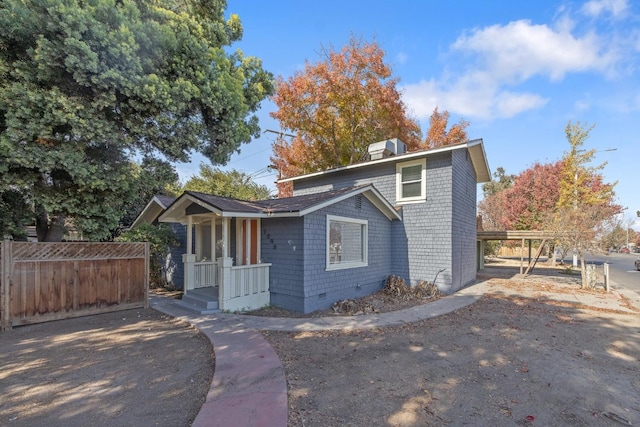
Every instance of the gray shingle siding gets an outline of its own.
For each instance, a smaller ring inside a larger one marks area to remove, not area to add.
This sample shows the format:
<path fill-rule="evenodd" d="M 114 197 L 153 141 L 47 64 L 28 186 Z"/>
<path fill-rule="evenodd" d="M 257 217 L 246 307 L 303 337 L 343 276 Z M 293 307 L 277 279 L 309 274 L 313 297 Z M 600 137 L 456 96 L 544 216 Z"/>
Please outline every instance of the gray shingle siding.
<path fill-rule="evenodd" d="M 371 203 L 365 197 L 361 197 L 358 209 L 355 196 L 308 214 L 302 218 L 272 219 L 263 219 L 261 248 L 263 261 L 271 263 L 270 278 L 271 304 L 292 310 L 308 313 L 316 310 L 329 308 L 336 300 L 360 297 L 381 289 L 391 267 L 388 245 L 391 240 L 391 222 Z M 346 269 L 326 271 L 326 237 L 327 215 L 368 220 L 368 266 Z"/>
<path fill-rule="evenodd" d="M 389 244 L 391 240 L 391 221 L 387 218 L 370 202 L 362 196 L 360 210 L 356 206 L 355 196 L 320 210 L 305 216 L 305 261 L 304 265 L 305 285 L 305 312 L 328 308 L 337 300 L 360 297 L 381 289 L 391 267 L 391 259 L 389 255 Z M 326 237 L 327 215 L 334 215 L 348 218 L 368 220 L 368 266 L 326 271 Z"/>
<path fill-rule="evenodd" d="M 453 239 L 452 258 L 452 265 L 457 274 L 454 278 L 451 291 L 455 291 L 468 284 L 476 279 L 476 251 L 477 227 L 476 216 L 477 178 L 468 152 L 460 150 L 453 152 L 453 164 L 456 172 L 453 176 L 453 224 L 452 233 Z"/>
<path fill-rule="evenodd" d="M 262 220 L 261 234 L 261 257 L 263 262 L 271 263 L 269 284 L 271 295 L 271 304 L 295 311 L 303 311 L 304 303 L 303 277 L 304 247 L 303 237 L 304 223 L 304 218 L 268 218 Z"/>
<path fill-rule="evenodd" d="M 391 262 L 387 274 L 397 274 L 415 285 L 423 280 L 432 281 L 437 278 L 436 283 L 442 292 L 451 292 L 475 280 L 476 266 L 475 260 L 476 244 L 476 176 L 466 148 L 428 155 L 426 163 L 426 201 L 417 203 L 401 204 L 402 221 L 391 224 L 392 234 L 390 239 L 391 245 L 380 244 L 380 250 L 385 251 Z M 400 156 L 397 161 L 345 170 L 300 180 L 294 182 L 294 195 L 308 194 L 316 192 L 372 183 L 391 204 L 396 205 L 396 164 L 403 162 Z M 346 275 L 342 275 L 343 280 L 348 280 Z"/>

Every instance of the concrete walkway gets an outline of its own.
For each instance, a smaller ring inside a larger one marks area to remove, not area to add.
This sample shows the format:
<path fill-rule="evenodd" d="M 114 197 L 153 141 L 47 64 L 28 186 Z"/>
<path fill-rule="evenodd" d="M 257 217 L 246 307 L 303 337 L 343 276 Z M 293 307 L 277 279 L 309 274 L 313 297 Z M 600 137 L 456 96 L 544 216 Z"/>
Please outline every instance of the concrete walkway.
<path fill-rule="evenodd" d="M 150 294 L 150 307 L 169 315 L 187 321 L 206 334 L 214 347 L 216 360 L 213 380 L 206 399 L 193 425 L 197 427 L 244 427 L 257 426 L 274 427 L 287 425 L 288 411 L 286 377 L 281 363 L 276 353 L 258 330 L 291 331 L 312 331 L 332 329 L 346 330 L 384 327 L 419 321 L 455 311 L 478 300 L 489 290 L 495 291 L 488 282 L 481 282 L 435 301 L 404 310 L 370 315 L 311 318 L 273 318 L 220 313 L 208 315 L 197 315 L 178 306 L 175 299 Z M 559 294 L 558 298 L 569 302 L 610 309 L 619 309 L 622 293 L 636 307 L 640 308 L 640 295 L 628 290 L 614 288 L 613 292 L 605 295 Z"/>

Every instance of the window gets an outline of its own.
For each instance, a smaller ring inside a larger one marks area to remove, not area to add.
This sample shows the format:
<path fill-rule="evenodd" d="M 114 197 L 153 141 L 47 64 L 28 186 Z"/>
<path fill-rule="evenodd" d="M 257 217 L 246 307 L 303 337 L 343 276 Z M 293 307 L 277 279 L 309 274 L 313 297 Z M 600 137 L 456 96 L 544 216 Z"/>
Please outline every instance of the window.
<path fill-rule="evenodd" d="M 398 203 L 409 202 L 417 202 L 426 200 L 426 159 L 420 159 L 414 161 L 397 164 L 396 168 L 397 188 L 397 195 L 396 199 Z"/>
<path fill-rule="evenodd" d="M 368 266 L 368 221 L 329 215 L 327 217 L 327 234 L 326 239 L 327 243 L 326 270 L 332 270 Z"/>

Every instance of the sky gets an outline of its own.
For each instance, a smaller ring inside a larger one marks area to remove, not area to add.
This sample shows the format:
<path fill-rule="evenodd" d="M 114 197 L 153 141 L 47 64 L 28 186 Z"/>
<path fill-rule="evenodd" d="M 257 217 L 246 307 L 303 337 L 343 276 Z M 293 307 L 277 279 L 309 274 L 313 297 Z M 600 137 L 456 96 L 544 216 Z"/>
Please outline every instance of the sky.
<path fill-rule="evenodd" d="M 352 35 L 368 42 L 375 41 L 386 53 L 385 62 L 390 65 L 410 115 L 418 121 L 425 136 L 433 108 L 450 112 L 450 124 L 466 119 L 469 139 L 482 138 L 491 172 L 502 166 L 508 174 L 516 175 L 537 163 L 550 163 L 560 160 L 569 147 L 564 129 L 569 121 L 595 126 L 583 148 L 597 150 L 593 166 L 608 162 L 602 172 L 607 183 L 614 183 L 618 203 L 626 208 L 623 220 L 640 232 L 640 219 L 635 216 L 640 207 L 640 179 L 636 169 L 640 155 L 640 2 L 629 0 L 556 1 L 472 0 L 441 1 L 399 0 L 334 0 L 312 1 L 288 0 L 228 0 L 226 15 L 238 14 L 244 29 L 243 40 L 232 45 L 246 55 L 261 58 L 266 70 L 286 79 L 303 70 L 305 62 L 315 63 L 322 60 L 321 51 L 331 48 L 339 50 L 347 44 Z M 274 190 L 275 173 L 269 170 L 271 147 L 281 129 L 278 123 L 268 115 L 277 109 L 271 101 L 265 100 L 258 113 L 263 136 L 243 146 L 222 169 L 236 169 L 251 175 L 257 182 Z M 191 163 L 176 165 L 183 182 L 197 173 L 201 157 L 193 155 Z"/>

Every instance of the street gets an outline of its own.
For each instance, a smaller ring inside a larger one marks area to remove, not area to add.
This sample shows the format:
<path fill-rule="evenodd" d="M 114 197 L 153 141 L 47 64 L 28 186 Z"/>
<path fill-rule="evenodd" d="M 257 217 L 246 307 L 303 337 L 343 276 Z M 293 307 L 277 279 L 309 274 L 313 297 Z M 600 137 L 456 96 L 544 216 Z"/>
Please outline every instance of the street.
<path fill-rule="evenodd" d="M 586 254 L 587 263 L 594 262 L 599 265 L 605 263 L 609 263 L 610 278 L 614 285 L 618 285 L 634 291 L 640 294 L 640 271 L 636 271 L 634 261 L 639 258 L 639 254 L 610 253 L 609 255 L 598 255 Z"/>

